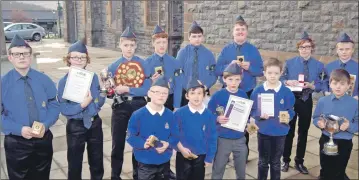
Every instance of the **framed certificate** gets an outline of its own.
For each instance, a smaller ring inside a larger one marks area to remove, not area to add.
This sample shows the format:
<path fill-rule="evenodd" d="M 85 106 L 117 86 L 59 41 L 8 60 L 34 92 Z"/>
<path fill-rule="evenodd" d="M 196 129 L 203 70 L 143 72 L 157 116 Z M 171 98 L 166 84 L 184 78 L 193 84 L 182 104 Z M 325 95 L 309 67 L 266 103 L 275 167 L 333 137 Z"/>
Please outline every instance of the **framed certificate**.
<path fill-rule="evenodd" d="M 225 124 L 221 124 L 222 127 L 225 127 L 234 130 L 242 132 L 244 132 L 250 113 L 253 104 L 253 100 L 246 99 L 232 95 L 230 95 L 226 108 L 225 113 L 225 117 L 229 118 L 229 121 Z"/>
<path fill-rule="evenodd" d="M 261 93 L 260 96 L 260 111 L 261 116 L 265 114 L 267 114 L 269 116 L 274 117 L 274 94 L 270 93 Z"/>
<path fill-rule="evenodd" d="M 82 103 L 87 93 L 90 89 L 91 84 L 93 79 L 94 73 L 80 68 L 75 67 L 71 67 L 69 70 L 68 76 L 64 90 L 64 92 L 62 98 L 71 101 L 79 103 Z"/>

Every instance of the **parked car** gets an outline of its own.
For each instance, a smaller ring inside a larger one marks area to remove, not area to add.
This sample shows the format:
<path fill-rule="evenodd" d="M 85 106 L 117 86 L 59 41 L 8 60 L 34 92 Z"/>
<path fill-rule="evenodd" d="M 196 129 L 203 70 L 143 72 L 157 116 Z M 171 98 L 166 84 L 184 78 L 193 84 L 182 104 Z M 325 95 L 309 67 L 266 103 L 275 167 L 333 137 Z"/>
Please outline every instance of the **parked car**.
<path fill-rule="evenodd" d="M 3 26 L 4 28 L 13 23 L 11 22 L 3 22 Z"/>
<path fill-rule="evenodd" d="M 36 24 L 30 23 L 14 23 L 9 25 L 4 28 L 5 35 L 5 39 L 8 41 L 9 41 L 17 34 L 23 38 L 24 39 L 38 41 L 40 41 L 42 37 L 44 37 L 46 34 L 45 29 L 42 27 Z"/>

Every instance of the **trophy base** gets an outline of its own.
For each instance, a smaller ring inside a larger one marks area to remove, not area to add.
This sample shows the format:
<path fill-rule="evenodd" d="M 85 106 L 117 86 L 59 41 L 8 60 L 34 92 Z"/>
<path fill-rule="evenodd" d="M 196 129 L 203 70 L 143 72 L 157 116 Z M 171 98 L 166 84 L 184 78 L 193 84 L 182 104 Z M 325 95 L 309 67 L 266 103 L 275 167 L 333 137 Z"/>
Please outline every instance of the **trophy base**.
<path fill-rule="evenodd" d="M 334 156 L 338 155 L 338 146 L 336 145 L 329 145 L 325 144 L 323 149 L 322 152 L 326 155 L 330 156 Z"/>

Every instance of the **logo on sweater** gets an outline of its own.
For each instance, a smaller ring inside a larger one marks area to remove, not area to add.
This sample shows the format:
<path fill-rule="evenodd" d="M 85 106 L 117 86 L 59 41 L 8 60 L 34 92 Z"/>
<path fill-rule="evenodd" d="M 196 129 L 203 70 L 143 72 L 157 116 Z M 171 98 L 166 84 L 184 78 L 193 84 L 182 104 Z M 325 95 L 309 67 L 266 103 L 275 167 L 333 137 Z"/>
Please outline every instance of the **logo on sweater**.
<path fill-rule="evenodd" d="M 207 126 L 203 125 L 203 131 L 205 131 L 206 127 Z"/>
<path fill-rule="evenodd" d="M 282 99 L 281 98 L 280 104 L 284 104 L 284 100 Z"/>
<path fill-rule="evenodd" d="M 42 103 L 42 107 L 46 107 L 46 104 L 44 100 Z"/>
<path fill-rule="evenodd" d="M 96 98 L 94 102 L 97 103 L 99 102 L 98 98 Z"/>
<path fill-rule="evenodd" d="M 169 129 L 169 125 L 166 121 L 165 128 L 165 129 Z"/>

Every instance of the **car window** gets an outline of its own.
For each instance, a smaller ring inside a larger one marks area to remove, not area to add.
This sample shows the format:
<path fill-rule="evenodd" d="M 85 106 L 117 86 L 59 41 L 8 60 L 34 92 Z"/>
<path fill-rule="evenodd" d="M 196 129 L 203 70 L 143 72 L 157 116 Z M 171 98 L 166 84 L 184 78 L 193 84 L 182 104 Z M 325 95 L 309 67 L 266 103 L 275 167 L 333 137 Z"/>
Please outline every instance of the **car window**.
<path fill-rule="evenodd" d="M 22 29 L 22 25 L 20 24 L 16 24 L 18 25 L 14 25 L 8 29 L 12 31 L 17 30 L 21 30 Z"/>
<path fill-rule="evenodd" d="M 37 27 L 33 25 L 29 24 L 23 24 L 23 29 L 36 29 Z"/>

